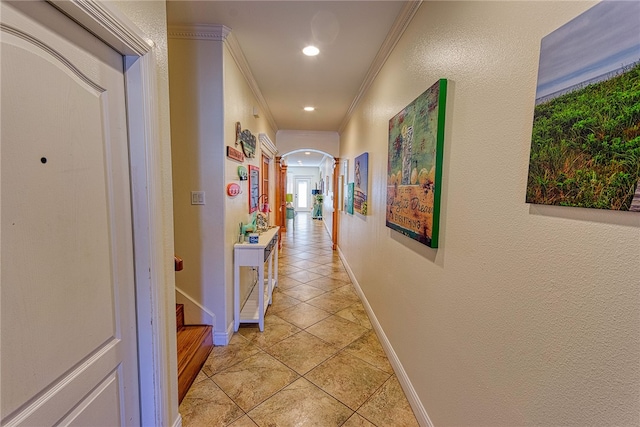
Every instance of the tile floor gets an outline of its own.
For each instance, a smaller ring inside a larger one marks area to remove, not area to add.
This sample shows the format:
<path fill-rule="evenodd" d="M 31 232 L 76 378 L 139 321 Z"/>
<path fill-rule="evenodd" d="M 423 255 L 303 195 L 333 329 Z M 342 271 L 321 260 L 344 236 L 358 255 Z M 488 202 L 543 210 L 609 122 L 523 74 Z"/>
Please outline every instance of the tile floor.
<path fill-rule="evenodd" d="M 315 426 L 319 427 L 342 426 L 410 427 L 418 424 L 338 255 L 331 250 L 331 242 L 322 221 L 311 219 L 309 214 L 299 213 L 294 220 L 289 220 L 288 233 L 284 234 L 280 253 L 279 284 L 273 294 L 273 302 L 266 314 L 264 332 L 260 332 L 256 325 L 242 325 L 228 346 L 216 346 L 180 406 L 183 427 L 216 426 L 246 427 L 251 426 Z M 295 230 L 290 227 L 295 220 Z"/>

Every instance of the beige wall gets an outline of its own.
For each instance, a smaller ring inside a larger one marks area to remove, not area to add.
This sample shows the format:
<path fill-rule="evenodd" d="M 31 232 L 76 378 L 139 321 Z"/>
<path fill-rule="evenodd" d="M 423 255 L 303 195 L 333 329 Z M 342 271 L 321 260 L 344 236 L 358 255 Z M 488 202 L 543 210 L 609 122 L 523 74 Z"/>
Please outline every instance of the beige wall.
<path fill-rule="evenodd" d="M 222 41 L 175 39 L 170 37 L 169 41 L 173 177 L 175 245 L 176 254 L 184 259 L 184 270 L 176 274 L 176 285 L 181 291 L 210 312 L 220 317 L 214 325 L 216 331 L 225 330 L 225 278 L 224 237 L 224 155 L 223 102 Z M 205 191 L 205 205 L 191 205 L 190 191 Z"/>
<path fill-rule="evenodd" d="M 339 152 L 340 142 L 340 137 L 337 132 L 319 131 L 307 131 L 285 130 L 279 130 L 277 133 L 277 145 L 281 155 L 289 153 L 293 151 L 305 149 L 313 149 L 324 152 L 332 156 L 337 157 Z"/>
<path fill-rule="evenodd" d="M 227 45 L 225 43 L 224 58 L 224 109 L 225 145 L 235 146 L 235 124 L 239 121 L 244 129 L 249 129 L 257 140 L 260 133 L 266 134 L 272 142 L 275 142 L 275 133 L 262 113 L 256 118 L 253 114 L 253 109 L 258 103 L 241 71 L 238 67 Z M 247 181 L 238 181 L 237 167 L 240 163 L 227 159 L 225 163 L 225 178 L 224 183 L 235 182 L 240 183 L 242 190 L 242 194 L 234 198 L 225 196 L 225 249 L 227 256 L 225 275 L 227 286 L 229 290 L 226 295 L 228 307 L 226 321 L 229 326 L 233 321 L 233 244 L 238 240 L 239 222 L 247 223 L 249 219 L 249 190 Z M 255 158 L 245 160 L 242 165 L 249 169 L 249 164 L 262 169 L 262 151 L 258 140 L 258 147 L 255 154 Z M 275 158 L 270 165 L 270 192 L 272 201 L 275 201 Z M 274 219 L 274 212 L 270 217 L 272 224 Z M 263 171 L 259 173 L 261 180 Z"/>
<path fill-rule="evenodd" d="M 583 2 L 424 2 L 341 136 L 340 158 L 352 158 L 365 151 L 369 151 L 370 213 L 366 218 L 340 214 L 340 247 L 431 421 L 437 426 L 594 425 L 638 425 L 640 421 L 640 292 L 640 216 L 634 213 L 529 205 L 524 203 L 540 39 L 594 4 Z M 388 120 L 441 77 L 450 79 L 445 140 L 440 246 L 437 250 L 423 246 L 385 227 Z"/>
<path fill-rule="evenodd" d="M 223 37 L 199 39 L 195 36 L 191 38 L 176 38 L 169 36 L 170 56 L 171 110 L 175 232 L 176 253 L 183 257 L 185 265 L 184 270 L 176 275 L 176 286 L 181 294 L 214 315 L 214 339 L 216 344 L 226 344 L 232 331 L 233 311 L 233 244 L 238 240 L 238 222 L 248 223 L 248 184 L 238 180 L 237 167 L 241 164 L 226 158 L 226 146 L 235 146 L 235 123 L 240 121 L 243 129 L 248 129 L 257 137 L 263 132 L 274 142 L 275 134 L 264 117 L 253 117 L 253 107 L 259 105 L 233 57 Z M 190 204 L 190 191 L 205 191 L 206 204 L 202 206 Z M 240 184 L 243 193 L 233 198 L 226 195 L 226 185 L 232 182 Z M 261 151 L 258 147 L 255 158 L 246 160 L 243 164 L 248 169 L 249 165 L 261 166 Z M 270 176 L 275 177 L 274 166 L 272 162 Z M 270 186 L 275 190 L 274 179 Z"/>

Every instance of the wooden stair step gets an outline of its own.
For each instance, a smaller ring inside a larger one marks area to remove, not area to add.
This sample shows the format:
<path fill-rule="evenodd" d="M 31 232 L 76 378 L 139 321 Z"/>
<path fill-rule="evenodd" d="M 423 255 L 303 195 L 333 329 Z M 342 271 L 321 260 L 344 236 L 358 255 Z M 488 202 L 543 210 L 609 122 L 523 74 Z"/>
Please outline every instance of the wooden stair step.
<path fill-rule="evenodd" d="M 206 325 L 190 325 L 182 326 L 177 332 L 178 372 L 179 403 L 181 402 L 200 371 L 213 347 L 212 326 Z"/>

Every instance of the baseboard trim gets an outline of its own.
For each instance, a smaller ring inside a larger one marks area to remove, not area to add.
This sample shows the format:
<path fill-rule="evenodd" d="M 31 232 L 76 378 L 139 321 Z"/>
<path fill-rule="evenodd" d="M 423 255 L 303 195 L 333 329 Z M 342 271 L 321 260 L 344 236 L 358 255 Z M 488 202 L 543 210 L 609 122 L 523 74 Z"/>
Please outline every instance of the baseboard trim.
<path fill-rule="evenodd" d="M 185 323 L 194 325 L 198 324 L 207 325 L 215 325 L 216 316 L 191 297 L 177 286 L 175 288 L 176 304 L 184 304 Z"/>
<path fill-rule="evenodd" d="M 233 335 L 233 330 L 234 326 L 233 322 L 230 322 L 227 327 L 227 330 L 223 332 L 215 332 L 213 337 L 214 341 L 214 346 L 225 346 L 229 344 L 230 340 Z"/>
<path fill-rule="evenodd" d="M 182 427 L 182 419 L 180 414 L 178 412 L 178 415 L 175 421 L 174 422 L 172 427 Z"/>
<path fill-rule="evenodd" d="M 360 286 L 344 255 L 338 246 L 337 251 L 353 284 L 356 291 L 359 296 L 368 315 L 371 323 L 391 364 L 417 420 L 421 427 L 434 427 L 409 378 L 391 344 L 386 336 L 382 327 L 377 319 Z"/>

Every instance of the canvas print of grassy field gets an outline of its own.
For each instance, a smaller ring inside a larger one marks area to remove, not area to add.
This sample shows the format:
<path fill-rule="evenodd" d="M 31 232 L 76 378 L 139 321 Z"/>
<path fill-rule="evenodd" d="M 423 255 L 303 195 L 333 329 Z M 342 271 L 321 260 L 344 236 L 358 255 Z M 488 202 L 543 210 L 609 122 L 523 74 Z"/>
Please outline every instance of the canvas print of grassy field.
<path fill-rule="evenodd" d="M 526 201 L 532 203 L 630 211 L 640 211 L 640 32 L 638 28 L 640 17 L 640 2 L 603 1 L 542 40 L 531 148 Z"/>

